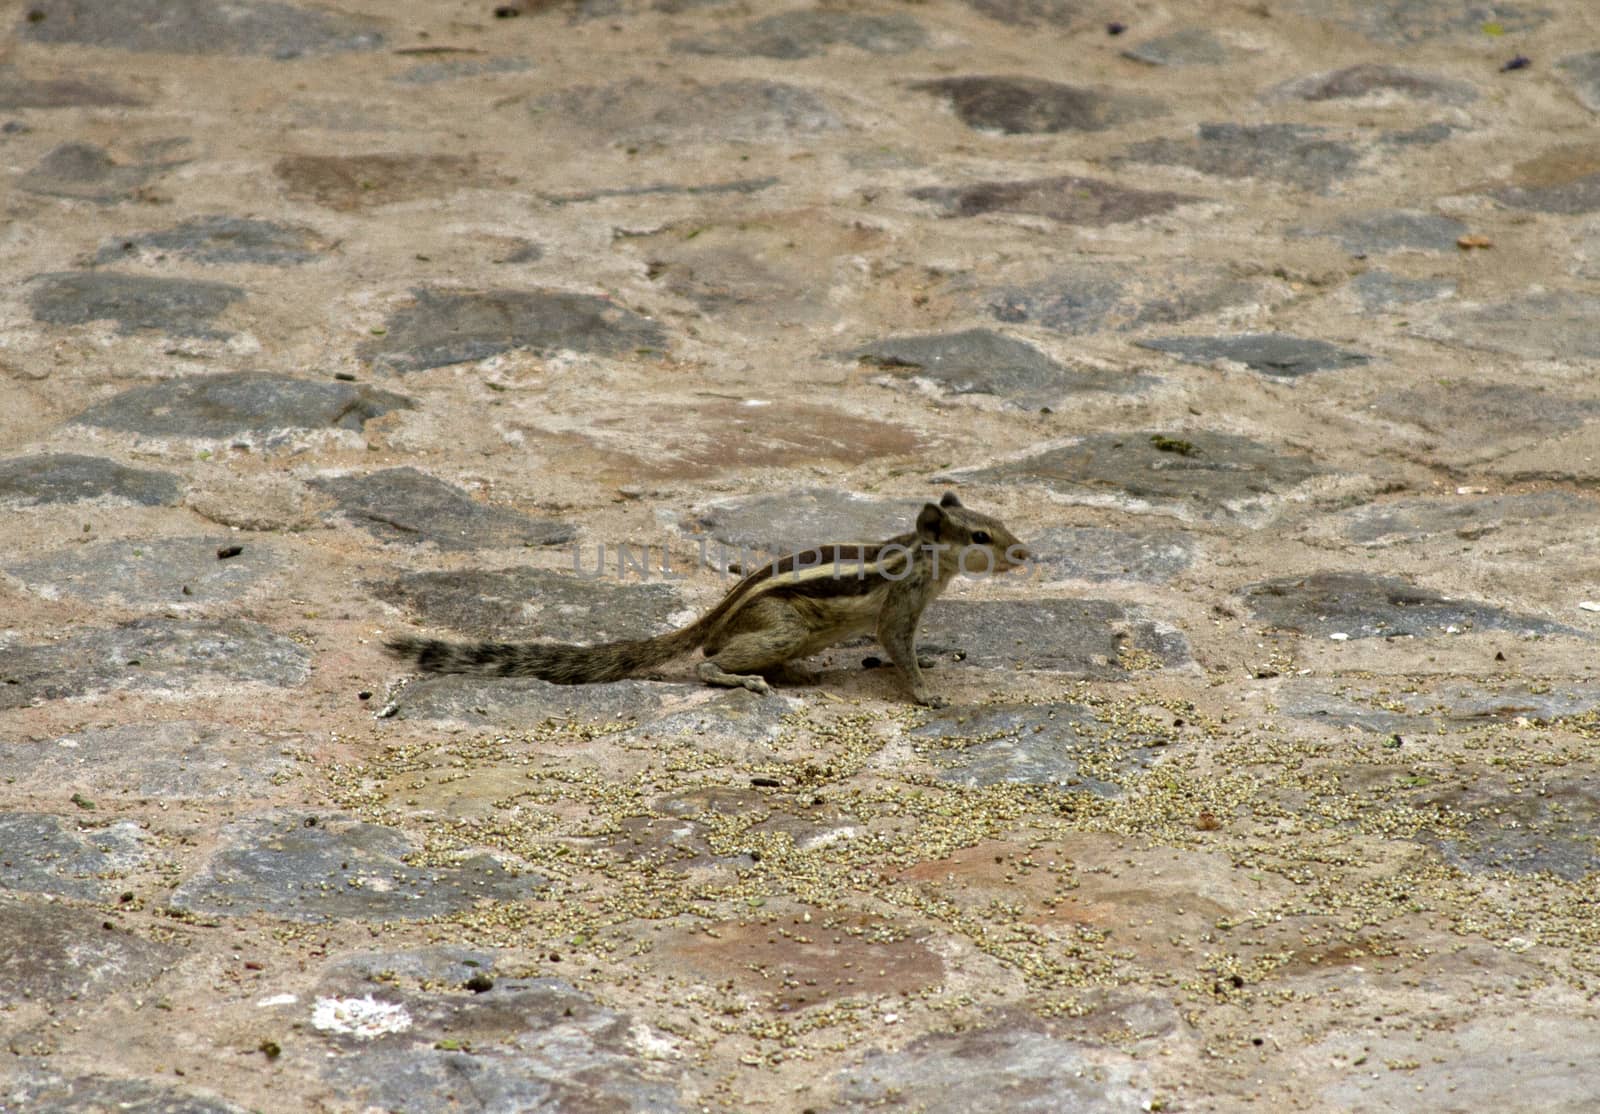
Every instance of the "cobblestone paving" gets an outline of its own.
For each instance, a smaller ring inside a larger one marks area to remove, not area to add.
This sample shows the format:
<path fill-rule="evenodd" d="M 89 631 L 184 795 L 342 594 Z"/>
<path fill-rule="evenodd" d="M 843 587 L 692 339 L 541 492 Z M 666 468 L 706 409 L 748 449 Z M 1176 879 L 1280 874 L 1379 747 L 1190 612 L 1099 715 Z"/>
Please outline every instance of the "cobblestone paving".
<path fill-rule="evenodd" d="M 329 1111 L 1591 1111 L 1600 1106 L 1600 676 L 1600 9 L 1590 2 L 941 0 L 803 4 L 689 0 L 30 0 L 12 7 L 0 83 L 7 275 L 0 331 L 0 1110 Z M 820 654 L 821 684 L 764 697 L 698 687 L 686 661 L 613 685 L 406 675 L 376 649 L 387 633 L 611 639 L 665 632 L 715 601 L 752 550 L 899 533 L 922 502 L 952 488 L 1035 545 L 1028 574 L 962 580 L 926 619 L 939 713 L 908 706 L 867 642 Z"/>

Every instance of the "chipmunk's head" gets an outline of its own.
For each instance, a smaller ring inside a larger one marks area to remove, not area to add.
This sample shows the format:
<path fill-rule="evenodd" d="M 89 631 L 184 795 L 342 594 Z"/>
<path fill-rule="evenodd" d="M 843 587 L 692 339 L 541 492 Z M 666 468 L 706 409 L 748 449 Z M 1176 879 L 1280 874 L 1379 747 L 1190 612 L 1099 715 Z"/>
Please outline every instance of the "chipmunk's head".
<path fill-rule="evenodd" d="M 960 571 L 976 575 L 1009 570 L 1027 563 L 1033 555 L 999 520 L 966 508 L 953 492 L 947 492 L 937 504 L 925 504 L 917 519 L 917 534 L 925 541 L 946 546 L 955 558 L 955 567 Z"/>

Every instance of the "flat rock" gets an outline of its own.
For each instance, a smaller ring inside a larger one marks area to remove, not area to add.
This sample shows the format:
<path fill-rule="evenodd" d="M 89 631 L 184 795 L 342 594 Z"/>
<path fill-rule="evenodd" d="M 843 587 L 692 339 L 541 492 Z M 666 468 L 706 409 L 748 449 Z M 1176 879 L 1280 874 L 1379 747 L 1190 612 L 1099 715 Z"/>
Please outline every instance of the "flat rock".
<path fill-rule="evenodd" d="M 0 502 L 26 506 L 108 499 L 143 506 L 172 506 L 180 500 L 180 478 L 170 473 L 129 467 L 108 459 L 70 453 L 48 453 L 0 460 Z"/>
<path fill-rule="evenodd" d="M 746 78 L 711 84 L 653 82 L 635 79 L 615 84 L 576 86 L 532 99 L 527 103 L 537 125 L 549 114 L 554 114 L 572 128 L 610 143 L 636 143 L 669 141 L 752 142 L 779 136 L 803 136 L 840 129 L 844 124 L 821 96 L 802 86 Z"/>
<path fill-rule="evenodd" d="M 397 409 L 410 409 L 414 405 L 408 397 L 364 385 L 332 380 L 311 380 L 264 372 L 227 372 L 178 378 L 129 389 L 76 415 L 73 423 L 155 437 L 217 439 L 290 430 L 346 429 L 359 431 L 366 422 Z"/>
<path fill-rule="evenodd" d="M 235 285 L 207 281 L 102 272 L 63 272 L 33 276 L 28 300 L 34 319 L 47 324 L 78 325 L 104 320 L 115 321 L 119 333 L 129 334 L 142 330 L 153 330 L 173 336 L 219 339 L 231 335 L 212 327 L 211 323 L 235 302 L 244 299 L 246 291 Z"/>
<path fill-rule="evenodd" d="M 283 553 L 269 541 L 251 540 L 233 558 L 218 558 L 219 549 L 238 543 L 231 536 L 156 538 L 146 541 L 126 539 L 65 547 L 36 558 L 3 566 L 6 572 L 34 593 L 49 599 L 68 597 L 133 607 L 175 607 L 237 601 L 283 566 Z"/>
<path fill-rule="evenodd" d="M 1151 530 L 1129 531 L 1097 527 L 1057 527 L 1040 532 L 1028 538 L 1029 549 L 1049 580 L 1069 578 L 1094 582 L 1129 581 L 1152 583 L 1166 582 L 1192 565 L 1196 554 L 1196 544 L 1186 532 L 1172 530 Z"/>
<path fill-rule="evenodd" d="M 1555 148 L 1515 166 L 1510 185 L 1489 191 L 1489 195 L 1502 204 L 1515 208 L 1562 215 L 1582 215 L 1600 211 L 1600 147 L 1591 143 Z"/>
<path fill-rule="evenodd" d="M 511 350 L 524 349 L 545 353 L 567 350 L 617 356 L 641 348 L 662 349 L 668 337 L 658 324 L 601 296 L 550 289 L 469 292 L 420 288 L 414 290 L 412 303 L 390 315 L 385 335 L 360 346 L 360 355 L 385 371 L 406 372 L 476 360 Z"/>
<path fill-rule="evenodd" d="M 1467 224 L 1453 218 L 1414 210 L 1382 209 L 1349 214 L 1328 225 L 1290 229 L 1292 235 L 1332 236 L 1349 252 L 1362 255 L 1399 251 L 1433 252 L 1454 254 L 1459 251 L 1457 241 L 1470 231 Z"/>
<path fill-rule="evenodd" d="M 1453 279 L 1406 278 L 1387 271 L 1374 269 L 1357 276 L 1349 285 L 1349 290 L 1365 311 L 1384 311 L 1451 297 L 1456 293 L 1457 285 Z"/>
<path fill-rule="evenodd" d="M 1457 380 L 1379 396 L 1371 405 L 1374 412 L 1386 418 L 1407 422 L 1439 436 L 1457 437 L 1475 446 L 1491 445 L 1509 438 L 1535 437 L 1579 429 L 1587 421 L 1600 415 L 1600 399 L 1573 396 L 1518 384 L 1485 382 L 1476 379 L 1468 381 Z"/>
<path fill-rule="evenodd" d="M 882 541 L 911 530 L 923 503 L 907 499 L 879 499 L 831 489 L 803 489 L 780 494 L 736 497 L 711 504 L 684 523 L 694 534 L 703 534 L 731 549 L 748 553 L 728 553 L 728 560 L 743 560 L 747 573 L 774 556 L 800 552 L 822 543 Z M 714 567 L 725 567 L 726 561 L 715 561 Z"/>
<path fill-rule="evenodd" d="M 1181 336 L 1154 338 L 1136 341 L 1139 346 L 1167 353 L 1186 362 L 1204 364 L 1219 360 L 1241 363 L 1252 370 L 1271 376 L 1293 378 L 1312 372 L 1363 365 L 1371 361 L 1371 356 L 1338 347 L 1322 340 L 1277 333 L 1248 333 L 1214 336 Z"/>
<path fill-rule="evenodd" d="M 1154 749 L 1169 740 L 1150 731 L 1127 731 L 1101 720 L 1086 706 L 1066 702 L 943 709 L 910 733 L 922 753 L 941 768 L 937 776 L 943 781 L 973 788 L 1008 783 L 1084 790 L 1100 796 L 1118 796 L 1126 779 L 1149 765 Z"/>
<path fill-rule="evenodd" d="M 171 258 L 209 265 L 245 263 L 278 266 L 307 263 L 326 253 L 330 243 L 308 227 L 264 220 L 217 215 L 193 218 L 165 230 L 128 237 L 118 237 L 102 245 L 95 258 L 99 264 L 129 260 L 148 262 Z"/>
<path fill-rule="evenodd" d="M 107 931 L 100 926 L 106 918 L 103 912 L 60 903 L 38 904 L 8 896 L 0 902 L 0 991 L 11 1004 L 26 999 L 56 1003 L 75 997 L 109 993 L 126 986 L 151 981 L 182 955 L 182 947 L 173 943 L 157 943 L 123 931 Z M 69 1110 L 74 1107 L 49 1105 L 40 1109 Z M 107 1108 L 87 1105 L 85 1111 Z M 15 1099 L 8 1086 L 8 1100 Z"/>
<path fill-rule="evenodd" d="M 1539 491 L 1520 494 L 1459 498 L 1437 497 L 1368 504 L 1342 516 L 1341 533 L 1348 541 L 1369 546 L 1416 541 L 1448 534 L 1473 540 L 1511 525 L 1544 524 L 1573 525 L 1579 528 L 1600 520 L 1600 501 L 1563 491 Z"/>
<path fill-rule="evenodd" d="M 18 179 L 18 187 L 34 194 L 113 204 L 131 197 L 165 167 L 152 164 L 127 164 L 114 160 L 104 148 L 84 142 L 74 141 L 55 147 L 36 165 Z"/>
<path fill-rule="evenodd" d="M 426 674 L 410 684 L 394 699 L 400 719 L 457 722 L 475 726 L 530 727 L 551 721 L 618 724 L 646 723 L 656 718 L 668 701 L 694 692 L 693 686 L 633 679 L 587 685 L 559 685 L 528 677 L 489 677 L 448 674 Z"/>
<path fill-rule="evenodd" d="M 1496 25 L 1504 35 L 1528 32 L 1540 27 L 1551 18 L 1550 10 L 1527 5 L 1497 2 L 1463 4 L 1447 0 L 1298 0 L 1296 6 L 1308 17 L 1335 21 L 1375 41 L 1396 46 L 1408 46 L 1439 38 L 1481 36 L 1485 25 Z"/>
<path fill-rule="evenodd" d="M 0 855 L 0 888 L 15 893 L 27 892 L 92 901 L 105 900 L 118 890 L 119 878 L 140 866 L 147 856 L 145 849 L 146 835 L 137 823 L 120 821 L 97 827 L 82 827 L 70 818 L 42 813 L 0 813 Z M 74 802 L 81 817 L 91 817 L 91 811 Z M 69 804 L 65 792 L 59 799 L 64 808 Z"/>
<path fill-rule="evenodd" d="M 1550 722 L 1600 711 L 1600 684 L 1570 683 L 1538 692 L 1525 684 L 1476 681 L 1445 684 L 1433 689 L 1417 691 L 1380 690 L 1344 681 L 1331 690 L 1325 683 L 1292 677 L 1282 683 L 1277 702 L 1286 712 L 1299 718 L 1353 727 L 1375 734 L 1442 733 L 1517 721 Z"/>
<path fill-rule="evenodd" d="M 1342 141 L 1330 137 L 1328 129 L 1315 126 L 1281 123 L 1252 125 L 1214 123 L 1201 125 L 1193 138 L 1158 138 L 1133 144 L 1125 154 L 1112 160 L 1113 165 L 1142 164 L 1182 166 L 1222 179 L 1264 178 L 1320 193 L 1351 174 L 1360 162 L 1362 152 Z"/>
<path fill-rule="evenodd" d="M 1033 408 L 1060 403 L 1063 398 L 1082 391 L 1134 389 L 1147 381 L 1141 377 L 1096 370 L 1078 370 L 1065 367 L 1033 346 L 986 328 L 951 333 L 890 337 L 849 350 L 841 355 L 881 369 L 894 378 L 928 381 L 948 395 L 990 395 L 1023 408 Z"/>
<path fill-rule="evenodd" d="M 12 743 L 5 749 L 7 766 L 19 787 L 38 796 L 59 796 L 76 790 L 95 800 L 108 795 L 168 800 L 266 797 L 275 791 L 276 779 L 289 776 L 297 764 L 287 750 L 302 743 L 298 736 L 278 736 L 256 729 L 243 731 L 195 720 L 160 723 L 132 723 L 104 728 L 90 728 L 52 739 Z"/>
<path fill-rule="evenodd" d="M 36 79 L 22 76 L 13 65 L 0 66 L 0 110 L 41 109 L 76 107 L 141 107 L 147 103 L 144 99 L 101 77 L 90 74 Z"/>
<path fill-rule="evenodd" d="M 303 684 L 310 672 L 310 653 L 299 644 L 258 624 L 239 619 L 191 620 L 139 619 L 113 628 L 79 628 L 55 642 L 11 644 L 0 657 L 0 709 L 20 707 L 36 702 L 117 691 L 183 692 L 187 697 L 222 685 L 257 684 L 285 688 Z"/>
<path fill-rule="evenodd" d="M 919 22 L 904 13 L 873 15 L 850 10 L 793 10 L 706 35 L 673 40 L 673 50 L 692 54 L 750 56 L 792 60 L 824 54 L 837 45 L 850 46 L 872 54 L 900 54 L 927 46 L 927 34 Z"/>
<path fill-rule="evenodd" d="M 203 915 L 245 916 L 260 913 L 303 923 L 354 918 L 371 922 L 427 918 L 469 909 L 482 901 L 520 901 L 534 896 L 548 883 L 538 875 L 515 873 L 486 853 L 463 855 L 447 865 L 411 866 L 405 861 L 419 851 L 410 839 L 395 829 L 335 816 L 313 816 L 295 813 L 260 816 L 232 822 L 222 830 L 219 847 L 200 870 L 172 893 L 170 904 L 176 909 Z"/>
<path fill-rule="evenodd" d="M 498 979 L 490 990 L 473 994 L 426 993 L 385 984 L 363 991 L 400 1009 L 409 1024 L 404 1031 L 367 1038 L 327 1032 L 320 1039 L 338 1051 L 326 1059 L 323 1074 L 339 1093 L 372 1108 L 390 1110 L 446 1110 L 460 1105 L 463 1094 L 470 1095 L 473 1109 L 485 1111 L 554 1111 L 667 1114 L 686 1109 L 678 1100 L 676 1079 L 670 1069 L 647 1066 L 638 1042 L 653 1035 L 644 1025 L 604 1007 L 559 979 Z M 449 1050 L 446 1041 L 471 1048 L 471 1052 Z M 330 988 L 337 993 L 345 982 L 336 978 Z"/>
<path fill-rule="evenodd" d="M 1573 882 L 1600 871 L 1600 847 L 1594 835 L 1600 820 L 1600 794 L 1593 774 L 1577 777 L 1539 777 L 1535 787 L 1507 787 L 1486 770 L 1486 777 L 1469 782 L 1450 779 L 1449 783 L 1421 788 L 1412 801 L 1422 812 L 1447 811 L 1466 830 L 1436 835 L 1435 844 L 1452 864 L 1474 872 L 1548 873 Z"/>
<path fill-rule="evenodd" d="M 1225 511 L 1242 511 L 1324 472 L 1309 457 L 1278 451 L 1263 443 L 1235 435 L 1203 432 L 1164 433 L 1144 432 L 1091 434 L 1014 461 L 949 474 L 962 482 L 995 482 L 1009 484 L 1038 484 L 1056 492 L 1085 496 L 1107 496 L 1140 504 L 1173 505 L 1207 514 Z"/>
<path fill-rule="evenodd" d="M 1126 331 L 1176 323 L 1241 304 L 1261 300 L 1262 288 L 1221 268 L 1196 265 L 1180 269 L 1152 269 L 1109 263 L 1056 267 L 1044 278 L 986 289 L 979 295 L 984 309 L 999 321 L 1014 324 L 1031 324 L 1069 335 L 1085 335 L 1107 330 Z"/>
<path fill-rule="evenodd" d="M 1230 60 L 1231 54 L 1227 46 L 1210 31 L 1200 27 L 1187 27 L 1149 39 L 1123 52 L 1123 57 L 1155 66 L 1202 66 L 1223 65 Z"/>
<path fill-rule="evenodd" d="M 397 203 L 446 197 L 462 189 L 483 188 L 496 184 L 496 180 L 481 169 L 474 156 L 382 152 L 356 155 L 295 155 L 280 157 L 272 168 L 292 199 L 307 201 L 335 211 L 348 212 Z"/>
<path fill-rule="evenodd" d="M 583 575 L 528 568 L 501 570 L 470 569 L 405 574 L 393 580 L 365 585 L 378 598 L 406 610 L 421 623 L 484 638 L 509 640 L 534 638 L 585 643 L 653 636 L 671 627 L 671 616 L 685 606 L 679 592 L 665 583 L 619 583 L 609 562 L 602 580 L 588 562 L 583 562 Z"/>
<path fill-rule="evenodd" d="M 342 957 L 329 965 L 324 974 L 321 989 L 329 994 L 349 994 L 359 992 L 365 983 L 406 984 L 422 988 L 459 987 L 476 974 L 493 975 L 498 959 L 495 951 L 450 945 L 439 945 L 405 950 L 359 953 Z"/>
<path fill-rule="evenodd" d="M 1592 111 L 1600 112 L 1600 50 L 1565 56 L 1556 67 L 1566 75 L 1579 101 Z"/>
<path fill-rule="evenodd" d="M 920 638 L 922 644 L 956 647 L 965 652 L 964 665 L 978 668 L 1039 670 L 1098 680 L 1125 680 L 1141 662 L 1162 667 L 1182 666 L 1192 659 L 1183 635 L 1144 619 L 1113 601 L 1047 598 L 1031 600 L 938 600 L 926 611 Z"/>
<path fill-rule="evenodd" d="M 508 509 L 479 503 L 457 487 L 407 466 L 368 474 L 325 477 L 311 480 L 312 487 L 334 498 L 338 514 L 382 540 L 410 545 L 430 542 L 445 550 L 466 551 L 495 547 L 562 544 L 576 537 L 573 527 L 557 520 L 530 516 Z"/>
<path fill-rule="evenodd" d="M 223 9 L 206 0 L 126 0 L 110 6 L 91 0 L 36 0 L 20 27 L 23 38 L 45 44 L 71 44 L 158 53 L 260 55 L 286 59 L 315 54 L 378 49 L 385 41 L 374 24 L 351 17 L 270 0 L 233 0 Z"/>
<path fill-rule="evenodd" d="M 487 77 L 520 74 L 532 71 L 536 67 L 531 59 L 514 57 L 450 59 L 420 63 L 391 78 L 394 83 L 405 85 L 426 85 L 478 77 Z"/>
<path fill-rule="evenodd" d="M 911 197 L 939 205 L 948 216 L 968 217 L 997 212 L 1043 216 L 1063 223 L 1096 227 L 1125 222 L 1165 213 L 1199 198 L 1177 193 L 1135 189 L 1100 180 L 1069 175 L 1025 180 L 981 182 L 959 187 L 924 187 L 908 191 Z"/>
<path fill-rule="evenodd" d="M 1005 24 L 1027 28 L 1044 26 L 1061 28 L 1075 26 L 1093 17 L 1088 6 L 1081 0 L 964 0 L 969 7 L 989 18 Z"/>
<path fill-rule="evenodd" d="M 24 1072 L 8 1082 L 7 1096 L 23 1110 L 47 1110 L 61 1114 L 100 1114 L 104 1111 L 134 1111 L 140 1114 L 247 1114 L 246 1108 L 187 1089 L 171 1087 L 145 1080 L 96 1074 L 69 1077 L 42 1071 Z"/>
<path fill-rule="evenodd" d="M 972 128 L 1010 134 L 1048 134 L 1078 131 L 1101 131 L 1124 122 L 1165 114 L 1166 106 L 1154 98 L 1076 86 L 1036 78 L 973 75 L 915 83 L 909 88 L 938 95 L 947 100 L 963 123 Z"/>
<path fill-rule="evenodd" d="M 1551 290 L 1523 295 L 1503 302 L 1479 304 L 1444 310 L 1426 322 L 1420 322 L 1411 330 L 1421 336 L 1457 342 L 1471 348 L 1502 352 L 1529 359 L 1592 360 L 1600 356 L 1600 330 L 1594 329 L 1594 322 L 1600 319 L 1600 296 L 1577 290 Z"/>
<path fill-rule="evenodd" d="M 1417 100 L 1428 100 L 1451 104 L 1466 104 L 1476 99 L 1477 93 L 1471 85 L 1395 65 L 1380 63 L 1362 63 L 1337 70 L 1292 80 L 1276 87 L 1270 92 L 1273 96 L 1314 102 L 1391 95 Z"/>
<path fill-rule="evenodd" d="M 1447 633 L 1451 627 L 1463 632 L 1471 630 L 1502 630 L 1520 633 L 1579 634 L 1573 628 L 1533 616 L 1522 615 L 1475 601 L 1449 598 L 1399 579 L 1355 573 L 1321 572 L 1306 576 L 1277 578 L 1250 585 L 1239 593 L 1257 620 L 1272 627 L 1323 637 L 1339 633 L 1352 639 L 1397 636 L 1432 637 Z"/>
<path fill-rule="evenodd" d="M 1153 1091 L 1144 1081 L 1142 1063 L 1134 1057 L 1054 1035 L 1038 1022 L 1020 1021 L 953 1034 L 938 1033 L 918 1038 L 897 1052 L 872 1052 L 856 1064 L 835 1073 L 838 1101 L 829 1111 L 840 1113 L 881 1109 L 891 1103 L 931 1114 L 961 1114 L 980 1109 L 1002 1109 L 1011 1114 L 1055 1114 L 1066 1109 L 1078 1114 L 1135 1114 L 1152 1109 Z"/>

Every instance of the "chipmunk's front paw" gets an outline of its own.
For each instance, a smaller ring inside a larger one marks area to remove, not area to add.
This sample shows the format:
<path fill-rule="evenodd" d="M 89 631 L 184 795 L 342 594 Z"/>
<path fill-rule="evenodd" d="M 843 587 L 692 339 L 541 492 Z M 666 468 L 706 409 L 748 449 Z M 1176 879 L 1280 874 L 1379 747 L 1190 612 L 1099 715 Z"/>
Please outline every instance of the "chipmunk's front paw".
<path fill-rule="evenodd" d="M 913 695 L 917 704 L 935 709 L 948 707 L 951 701 L 941 696 L 925 692 Z"/>
<path fill-rule="evenodd" d="M 753 693 L 764 696 L 771 695 L 772 689 L 768 682 L 760 676 L 750 675 L 742 678 L 740 682 L 744 688 Z"/>

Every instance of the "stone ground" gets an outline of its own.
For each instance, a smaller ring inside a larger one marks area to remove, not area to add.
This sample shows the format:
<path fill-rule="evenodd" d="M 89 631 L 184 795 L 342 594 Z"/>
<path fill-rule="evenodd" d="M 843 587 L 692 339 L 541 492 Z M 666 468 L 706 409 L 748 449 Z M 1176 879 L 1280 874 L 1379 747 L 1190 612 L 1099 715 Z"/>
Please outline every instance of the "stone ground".
<path fill-rule="evenodd" d="M 947 1 L 801 5 L 681 0 L 550 2 L 31 0 L 11 8 L 0 86 L 8 286 L 0 304 L 0 855 L 0 1110 L 1586 1111 L 1600 1105 L 1600 676 L 1600 9 L 1585 0 Z M 729 551 L 899 532 L 920 502 L 954 486 L 1041 551 L 1031 575 L 964 581 L 927 619 L 945 711 L 908 707 L 866 643 L 826 654 L 822 686 L 765 698 L 695 686 L 689 662 L 610 686 L 408 677 L 375 648 L 392 631 L 592 639 L 663 632 L 718 598 Z"/>

